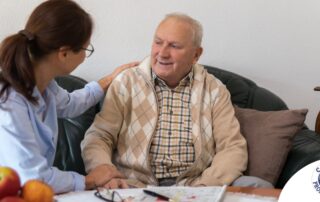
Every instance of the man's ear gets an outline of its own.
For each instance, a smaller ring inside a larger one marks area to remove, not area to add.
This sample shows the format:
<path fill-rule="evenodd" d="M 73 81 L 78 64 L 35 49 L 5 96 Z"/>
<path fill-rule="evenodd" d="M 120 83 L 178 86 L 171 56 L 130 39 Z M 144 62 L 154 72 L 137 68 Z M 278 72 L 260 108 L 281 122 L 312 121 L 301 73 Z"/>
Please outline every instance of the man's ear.
<path fill-rule="evenodd" d="M 59 48 L 58 55 L 59 60 L 63 62 L 67 59 L 70 49 L 70 48 L 66 46 L 63 46 Z"/>
<path fill-rule="evenodd" d="M 203 48 L 202 47 L 198 47 L 197 49 L 196 47 L 195 56 L 194 54 L 193 64 L 197 63 L 197 62 L 202 54 L 203 50 Z"/>

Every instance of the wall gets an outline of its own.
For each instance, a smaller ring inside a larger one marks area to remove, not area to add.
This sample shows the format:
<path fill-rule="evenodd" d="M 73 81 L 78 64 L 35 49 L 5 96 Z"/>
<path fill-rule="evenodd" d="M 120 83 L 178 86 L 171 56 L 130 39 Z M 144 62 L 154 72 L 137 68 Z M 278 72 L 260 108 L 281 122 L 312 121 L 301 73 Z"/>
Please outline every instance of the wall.
<path fill-rule="evenodd" d="M 259 85 L 271 90 L 278 95 L 288 104 L 289 108 L 309 108 L 306 124 L 313 130 L 316 116 L 320 107 L 320 94 L 313 91 L 314 86 L 320 85 L 319 77 L 320 73 L 320 1 L 316 0 L 193 0 L 186 1 L 158 0 L 77 0 L 92 16 L 95 21 L 95 31 L 92 39 L 92 43 L 96 49 L 95 53 L 82 64 L 73 74 L 80 76 L 88 80 L 96 80 L 110 72 L 118 65 L 135 60 L 140 60 L 149 54 L 153 33 L 158 23 L 166 13 L 177 11 L 184 12 L 199 20 L 204 26 L 204 37 L 203 41 L 204 53 L 200 60 L 200 63 L 219 67 L 240 74 L 253 80 Z M 11 33 L 16 32 L 22 29 L 30 12 L 42 1 L 38 0 L 0 0 L 0 40 Z"/>

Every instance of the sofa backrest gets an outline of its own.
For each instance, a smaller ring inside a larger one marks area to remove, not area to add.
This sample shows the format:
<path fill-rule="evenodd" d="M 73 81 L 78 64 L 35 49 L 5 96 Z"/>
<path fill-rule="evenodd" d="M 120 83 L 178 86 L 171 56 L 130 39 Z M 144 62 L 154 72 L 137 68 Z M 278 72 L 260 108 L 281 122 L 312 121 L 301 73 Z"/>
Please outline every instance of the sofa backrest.
<path fill-rule="evenodd" d="M 80 144 L 84 137 L 84 134 L 91 124 L 96 114 L 100 109 L 98 104 L 89 109 L 81 115 L 75 118 L 58 119 L 59 134 L 56 153 L 55 157 L 54 166 L 55 166 L 62 170 L 70 170 L 75 171 L 82 174 L 85 174 L 84 164 L 82 159 L 81 154 Z M 58 84 L 69 92 L 78 89 L 83 88 L 87 82 L 79 77 L 69 75 L 67 76 L 57 77 L 56 80 Z"/>
<path fill-rule="evenodd" d="M 259 110 L 264 111 L 273 111 L 287 109 L 287 107 L 283 100 L 273 93 L 266 89 L 258 86 L 257 87 L 256 83 L 246 78 L 234 73 L 214 67 L 208 66 L 203 66 L 207 69 L 208 73 L 212 74 L 224 83 L 230 92 L 231 96 L 232 103 L 240 107 L 245 108 L 250 108 Z"/>

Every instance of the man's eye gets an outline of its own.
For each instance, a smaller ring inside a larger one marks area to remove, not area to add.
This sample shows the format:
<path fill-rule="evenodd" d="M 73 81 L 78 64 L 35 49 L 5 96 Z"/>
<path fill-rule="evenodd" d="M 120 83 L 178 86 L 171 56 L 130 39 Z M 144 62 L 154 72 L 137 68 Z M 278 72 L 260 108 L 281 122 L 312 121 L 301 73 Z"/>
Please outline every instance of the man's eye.
<path fill-rule="evenodd" d="M 179 45 L 175 44 L 171 44 L 171 47 L 177 49 L 181 48 L 180 47 Z"/>

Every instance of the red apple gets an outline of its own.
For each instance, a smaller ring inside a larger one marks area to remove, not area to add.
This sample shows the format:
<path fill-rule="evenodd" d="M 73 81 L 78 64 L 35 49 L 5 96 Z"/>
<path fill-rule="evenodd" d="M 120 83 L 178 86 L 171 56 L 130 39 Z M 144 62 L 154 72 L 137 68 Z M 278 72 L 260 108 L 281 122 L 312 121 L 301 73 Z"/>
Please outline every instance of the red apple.
<path fill-rule="evenodd" d="M 1 202 L 27 202 L 25 200 L 17 196 L 8 196 L 4 198 L 0 201 Z"/>
<path fill-rule="evenodd" d="M 19 190 L 20 190 L 20 179 L 16 171 L 11 168 L 7 167 L 0 167 L 0 199 L 1 199 L 7 196 L 15 196 L 17 195 Z"/>

